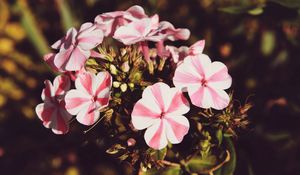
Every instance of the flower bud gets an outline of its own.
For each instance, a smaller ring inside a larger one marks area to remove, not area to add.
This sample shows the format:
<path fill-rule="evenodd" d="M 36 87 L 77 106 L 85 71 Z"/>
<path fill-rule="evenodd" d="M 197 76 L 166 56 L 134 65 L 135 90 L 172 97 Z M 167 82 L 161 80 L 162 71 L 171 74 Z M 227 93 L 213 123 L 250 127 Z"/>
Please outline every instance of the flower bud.
<path fill-rule="evenodd" d="M 115 65 L 111 64 L 110 67 L 110 72 L 112 75 L 116 75 L 117 73 L 117 67 L 116 69 Z"/>
<path fill-rule="evenodd" d="M 113 84 L 114 89 L 115 88 L 119 88 L 121 83 L 117 81 L 114 81 Z"/>
<path fill-rule="evenodd" d="M 129 65 L 128 61 L 127 61 L 123 63 L 121 67 L 122 71 L 124 72 L 128 72 L 130 68 Z"/>
<path fill-rule="evenodd" d="M 136 144 L 136 140 L 132 138 L 129 138 L 127 141 L 127 145 L 130 147 L 135 145 Z"/>
<path fill-rule="evenodd" d="M 120 87 L 120 88 L 122 92 L 126 92 L 127 91 L 127 87 L 128 87 L 126 83 L 123 83 Z"/>

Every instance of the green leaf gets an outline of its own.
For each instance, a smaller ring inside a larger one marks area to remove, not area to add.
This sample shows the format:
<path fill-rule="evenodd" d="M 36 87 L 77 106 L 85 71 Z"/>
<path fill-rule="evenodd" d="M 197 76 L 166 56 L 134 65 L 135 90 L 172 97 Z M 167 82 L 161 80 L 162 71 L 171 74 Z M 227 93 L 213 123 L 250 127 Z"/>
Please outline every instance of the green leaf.
<path fill-rule="evenodd" d="M 234 145 L 230 138 L 224 138 L 224 142 L 226 146 L 226 147 L 230 154 L 230 158 L 229 162 L 226 163 L 220 168 L 214 172 L 214 175 L 233 175 L 236 167 L 236 154 L 235 150 Z"/>
<path fill-rule="evenodd" d="M 253 9 L 252 9 L 247 12 L 251 15 L 259 15 L 263 13 L 263 8 L 262 7 L 258 7 Z"/>
<path fill-rule="evenodd" d="M 268 0 L 271 2 L 277 3 L 283 6 L 290 8 L 300 8 L 300 1 L 298 0 Z"/>
<path fill-rule="evenodd" d="M 206 173 L 211 169 L 217 164 L 217 157 L 214 155 L 210 155 L 204 158 L 200 157 L 195 157 L 191 159 L 186 163 L 186 167 L 189 172 L 194 173 Z"/>
<path fill-rule="evenodd" d="M 262 51 L 263 55 L 268 56 L 272 53 L 275 47 L 276 41 L 275 35 L 274 32 L 270 31 L 265 31 L 264 33 L 263 31 L 261 42 L 261 53 Z"/>
<path fill-rule="evenodd" d="M 223 134 L 221 129 L 218 129 L 216 132 L 216 137 L 218 141 L 218 142 L 219 147 L 222 143 L 223 138 Z"/>
<path fill-rule="evenodd" d="M 167 153 L 167 147 L 164 148 L 160 150 L 157 150 L 151 149 L 150 152 L 151 157 L 155 160 L 164 160 L 165 157 Z"/>
<path fill-rule="evenodd" d="M 162 169 L 158 170 L 154 168 L 151 169 L 145 172 L 140 173 L 138 174 L 145 175 L 158 175 L 156 174 L 163 175 L 182 175 L 182 171 L 180 167 L 169 167 Z"/>

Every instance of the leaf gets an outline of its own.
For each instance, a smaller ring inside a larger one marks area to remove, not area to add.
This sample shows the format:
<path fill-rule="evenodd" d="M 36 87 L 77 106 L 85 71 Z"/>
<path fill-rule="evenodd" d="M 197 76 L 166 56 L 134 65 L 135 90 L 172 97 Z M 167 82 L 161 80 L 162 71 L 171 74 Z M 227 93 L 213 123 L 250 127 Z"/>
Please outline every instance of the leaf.
<path fill-rule="evenodd" d="M 167 153 L 167 147 L 164 148 L 160 150 L 157 150 L 151 149 L 150 152 L 151 157 L 155 160 L 164 160 L 165 157 Z"/>
<path fill-rule="evenodd" d="M 247 12 L 251 15 L 259 15 L 263 13 L 263 8 L 262 7 L 258 7 L 253 9 L 252 9 Z"/>
<path fill-rule="evenodd" d="M 223 138 L 223 134 L 221 129 L 218 129 L 216 132 L 216 137 L 218 141 L 218 142 L 219 147 L 222 143 Z"/>
<path fill-rule="evenodd" d="M 186 167 L 189 172 L 194 173 L 206 173 L 211 169 L 217 164 L 217 157 L 214 155 L 210 155 L 204 158 L 200 157 L 195 157 L 191 159 L 186 163 Z"/>
<path fill-rule="evenodd" d="M 142 172 L 140 171 L 139 175 L 158 175 L 156 174 L 163 175 L 179 175 L 183 174 L 181 168 L 179 167 L 169 167 L 162 169 L 158 170 L 154 168 L 151 169 L 145 172 Z"/>
<path fill-rule="evenodd" d="M 300 1 L 298 0 L 270 0 L 268 1 L 273 2 L 289 8 L 300 8 Z"/>
<path fill-rule="evenodd" d="M 236 154 L 235 150 L 234 145 L 231 140 L 230 138 L 224 138 L 224 142 L 230 154 L 230 160 L 226 163 L 219 169 L 214 172 L 214 175 L 233 175 L 236 167 Z"/>
<path fill-rule="evenodd" d="M 264 32 L 263 32 L 261 40 L 261 53 L 262 51 L 263 55 L 268 56 L 272 53 L 275 47 L 276 41 L 275 35 L 274 32 L 270 31 L 266 31 Z"/>

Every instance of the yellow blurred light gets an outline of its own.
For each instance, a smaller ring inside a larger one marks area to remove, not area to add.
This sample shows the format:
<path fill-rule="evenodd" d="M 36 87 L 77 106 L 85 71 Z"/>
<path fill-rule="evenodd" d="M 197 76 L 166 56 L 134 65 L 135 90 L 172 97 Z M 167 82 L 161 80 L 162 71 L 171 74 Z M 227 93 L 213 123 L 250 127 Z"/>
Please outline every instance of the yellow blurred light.
<path fill-rule="evenodd" d="M 62 164 L 62 159 L 60 157 L 56 157 L 52 159 L 51 164 L 53 168 L 59 168 Z"/>
<path fill-rule="evenodd" d="M 69 167 L 66 172 L 65 175 L 80 175 L 80 173 L 78 169 L 79 168 L 73 167 Z"/>
<path fill-rule="evenodd" d="M 11 52 L 13 51 L 14 47 L 14 43 L 11 39 L 5 38 L 0 38 L 0 54 L 2 55 L 6 55 Z"/>
<path fill-rule="evenodd" d="M 29 119 L 33 119 L 35 116 L 34 110 L 32 109 L 35 109 L 31 106 L 23 106 L 22 109 L 21 109 L 24 116 Z"/>
<path fill-rule="evenodd" d="M 8 36 L 17 41 L 20 41 L 25 38 L 26 34 L 23 28 L 17 23 L 9 23 L 5 26 L 4 31 Z"/>
<path fill-rule="evenodd" d="M 17 65 L 13 61 L 8 59 L 4 59 L 3 61 L 2 59 L 1 68 L 3 69 L 7 72 L 11 74 L 16 73 L 17 71 Z"/>
<path fill-rule="evenodd" d="M 2 107 L 6 104 L 7 100 L 5 96 L 2 94 L 0 94 L 0 107 Z"/>
<path fill-rule="evenodd" d="M 25 81 L 27 86 L 30 88 L 35 88 L 37 85 L 37 81 L 33 78 L 29 77 L 25 79 L 27 80 Z"/>

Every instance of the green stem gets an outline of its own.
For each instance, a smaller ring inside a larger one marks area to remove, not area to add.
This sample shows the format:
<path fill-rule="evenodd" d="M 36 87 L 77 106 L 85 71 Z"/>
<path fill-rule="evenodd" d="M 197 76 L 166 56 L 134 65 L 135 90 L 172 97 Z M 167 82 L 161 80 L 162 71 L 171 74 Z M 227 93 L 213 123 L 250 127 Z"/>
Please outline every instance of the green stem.
<path fill-rule="evenodd" d="M 39 54 L 41 56 L 43 56 L 45 54 L 50 52 L 50 50 L 47 42 L 42 33 L 42 32 L 38 26 L 33 14 L 27 4 L 27 1 L 22 0 L 18 0 L 15 5 L 14 7 L 16 11 L 17 14 L 20 15 L 20 19 L 21 23 L 24 28 L 31 43 L 32 43 Z"/>

